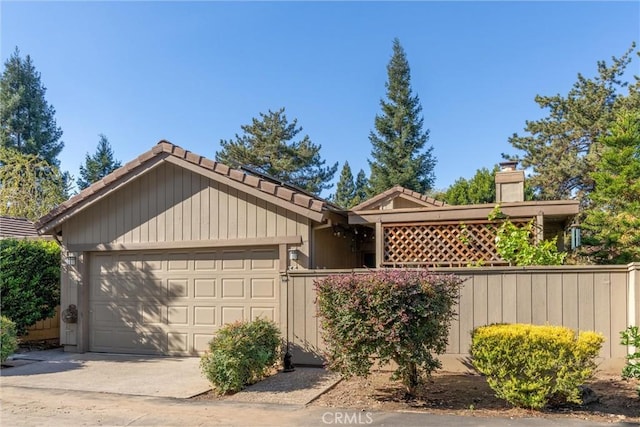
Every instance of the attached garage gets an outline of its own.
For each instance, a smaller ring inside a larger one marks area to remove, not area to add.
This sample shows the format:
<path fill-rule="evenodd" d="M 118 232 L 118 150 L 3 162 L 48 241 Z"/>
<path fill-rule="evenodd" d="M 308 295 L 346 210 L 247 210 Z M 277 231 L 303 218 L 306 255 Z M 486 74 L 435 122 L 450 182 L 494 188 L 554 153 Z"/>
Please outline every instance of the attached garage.
<path fill-rule="evenodd" d="M 253 249 L 229 249 L 213 251 L 200 250 L 182 251 L 148 251 L 91 253 L 89 263 L 90 274 L 89 279 L 89 351 L 146 354 L 198 354 L 206 349 L 215 329 L 221 325 L 245 319 L 265 318 L 279 321 L 279 273 L 277 248 Z"/>
<path fill-rule="evenodd" d="M 61 341 L 67 351 L 88 351 L 145 354 L 194 355 L 203 352 L 218 328 L 226 323 L 263 317 L 274 320 L 289 340 L 295 332 L 288 330 L 287 316 L 294 311 L 287 298 L 287 271 L 323 267 L 342 268 L 358 266 L 358 253 L 354 252 L 352 242 L 331 231 L 337 226 L 347 226 L 347 214 L 326 201 L 268 177 L 230 168 L 162 140 L 153 148 L 62 204 L 37 222 L 38 233 L 54 236 L 62 246 L 61 308 L 70 312 L 77 308 L 77 318 L 61 322 Z"/>

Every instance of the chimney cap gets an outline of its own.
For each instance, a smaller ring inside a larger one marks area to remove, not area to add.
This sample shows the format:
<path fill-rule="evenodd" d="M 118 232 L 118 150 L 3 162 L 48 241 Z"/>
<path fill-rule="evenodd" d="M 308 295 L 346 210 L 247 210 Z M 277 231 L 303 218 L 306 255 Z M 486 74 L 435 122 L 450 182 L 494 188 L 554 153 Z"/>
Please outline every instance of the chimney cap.
<path fill-rule="evenodd" d="M 500 169 L 502 171 L 515 171 L 517 167 L 518 161 L 507 161 L 499 163 Z"/>

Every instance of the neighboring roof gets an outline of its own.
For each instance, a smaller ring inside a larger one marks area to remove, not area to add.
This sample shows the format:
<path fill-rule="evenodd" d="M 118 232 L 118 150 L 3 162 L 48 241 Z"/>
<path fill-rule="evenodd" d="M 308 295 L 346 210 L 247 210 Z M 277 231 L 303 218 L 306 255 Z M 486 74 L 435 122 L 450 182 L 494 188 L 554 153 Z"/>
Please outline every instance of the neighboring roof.
<path fill-rule="evenodd" d="M 27 219 L 4 216 L 0 216 L 0 238 L 31 238 L 40 237 L 38 234 L 33 222 Z"/>
<path fill-rule="evenodd" d="M 427 207 L 439 207 L 446 206 L 446 203 L 424 195 L 412 190 L 407 189 L 401 186 L 394 186 L 394 187 L 367 200 L 352 208 L 351 211 L 359 211 L 380 209 L 381 206 L 396 198 L 402 198 L 410 201 L 414 203 L 418 206 Z"/>
<path fill-rule="evenodd" d="M 144 153 L 64 202 L 36 222 L 35 227 L 42 233 L 49 231 L 57 224 L 76 214 L 81 209 L 106 195 L 144 170 L 164 160 L 179 166 L 188 167 L 196 172 L 205 173 L 233 185 L 239 184 L 248 191 L 252 191 L 268 200 L 301 213 L 318 222 L 323 218 L 323 214 L 327 211 L 340 212 L 335 206 L 320 198 L 313 196 L 293 187 L 235 169 L 191 152 L 169 142 L 162 140 L 150 150 Z"/>

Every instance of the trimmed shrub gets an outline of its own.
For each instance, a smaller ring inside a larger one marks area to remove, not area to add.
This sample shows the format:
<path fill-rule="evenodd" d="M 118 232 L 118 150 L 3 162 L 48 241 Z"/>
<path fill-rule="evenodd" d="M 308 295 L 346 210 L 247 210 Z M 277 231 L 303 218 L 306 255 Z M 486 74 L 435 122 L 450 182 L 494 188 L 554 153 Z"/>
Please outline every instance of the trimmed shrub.
<path fill-rule="evenodd" d="M 223 326 L 209 344 L 209 350 L 201 359 L 200 366 L 203 373 L 215 388 L 218 394 L 225 394 L 242 390 L 245 386 L 256 382 L 264 378 L 269 370 L 279 360 L 280 332 L 274 322 L 260 319 L 249 322 L 237 322 Z"/>
<path fill-rule="evenodd" d="M 414 394 L 421 381 L 442 365 L 433 354 L 442 354 L 446 349 L 449 325 L 455 314 L 454 310 L 461 280 L 454 275 L 436 275 L 423 270 L 382 270 L 361 274 L 339 275 L 329 276 L 315 282 L 318 313 L 321 320 L 323 338 L 327 347 L 326 359 L 329 368 L 341 373 L 346 377 L 355 376 L 367 376 L 376 360 L 381 366 L 394 361 L 398 366 L 391 379 L 401 379 L 409 394 Z"/>
<path fill-rule="evenodd" d="M 7 239 L 0 241 L 0 311 L 14 322 L 19 336 L 24 335 L 28 327 L 39 321 L 53 316 L 60 297 L 60 249 L 56 242 L 27 240 Z"/>
<path fill-rule="evenodd" d="M 523 324 L 496 324 L 473 329 L 471 349 L 472 363 L 479 372 L 486 375 L 489 386 L 496 392 L 496 396 L 503 399 L 516 406 L 537 409 L 541 409 L 550 401 L 581 403 L 580 386 L 593 375 L 596 366 L 594 360 L 598 354 L 604 339 L 602 335 L 591 331 L 585 331 L 577 334 L 571 329 L 560 326 L 546 326 Z"/>
<path fill-rule="evenodd" d="M 4 363 L 5 360 L 12 354 L 13 354 L 18 347 L 15 324 L 8 318 L 4 316 L 0 316 L 0 363 Z"/>
<path fill-rule="evenodd" d="M 626 356 L 627 362 L 622 372 L 622 377 L 628 379 L 633 378 L 640 379 L 640 330 L 638 326 L 629 326 L 626 330 L 620 332 L 622 345 L 634 347 L 634 353 L 629 354 Z M 638 386 L 637 391 L 640 397 L 640 386 Z"/>

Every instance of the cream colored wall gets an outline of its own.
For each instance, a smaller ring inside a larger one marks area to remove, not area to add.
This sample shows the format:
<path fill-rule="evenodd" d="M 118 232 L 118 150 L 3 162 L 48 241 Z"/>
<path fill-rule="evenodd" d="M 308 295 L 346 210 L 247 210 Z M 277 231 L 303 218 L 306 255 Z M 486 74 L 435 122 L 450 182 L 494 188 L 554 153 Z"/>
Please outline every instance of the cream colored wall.
<path fill-rule="evenodd" d="M 334 236 L 332 228 L 324 228 L 313 231 L 313 237 L 312 241 L 314 262 L 312 264 L 312 268 L 320 269 L 331 268 L 357 268 L 362 267 L 361 262 L 361 254 L 352 250 L 352 244 L 350 238 Z"/>
<path fill-rule="evenodd" d="M 64 244 L 116 244 L 261 238 L 288 236 L 302 236 L 303 245 L 299 248 L 304 257 L 309 255 L 309 222 L 307 218 L 192 172 L 170 164 L 165 164 L 153 169 L 69 220 L 63 227 Z"/>

